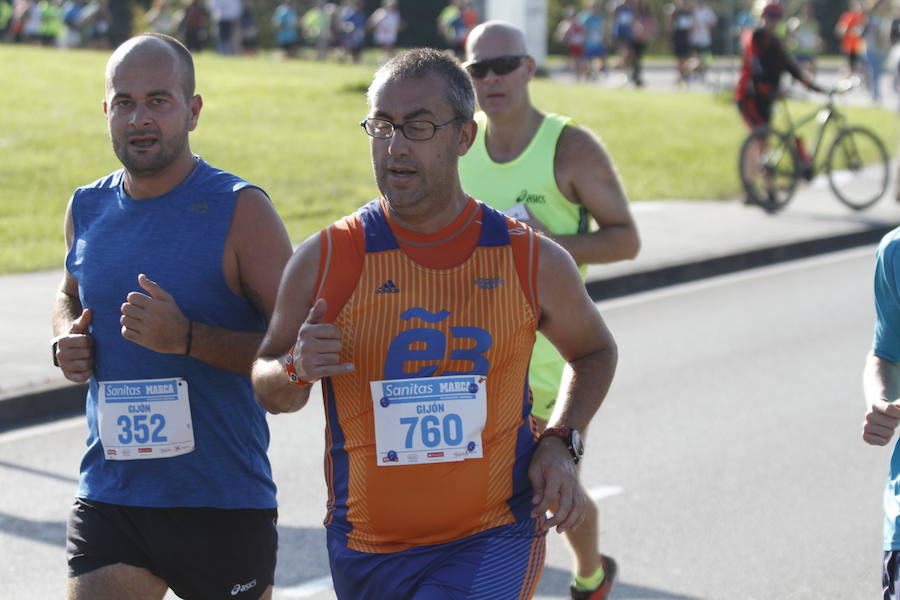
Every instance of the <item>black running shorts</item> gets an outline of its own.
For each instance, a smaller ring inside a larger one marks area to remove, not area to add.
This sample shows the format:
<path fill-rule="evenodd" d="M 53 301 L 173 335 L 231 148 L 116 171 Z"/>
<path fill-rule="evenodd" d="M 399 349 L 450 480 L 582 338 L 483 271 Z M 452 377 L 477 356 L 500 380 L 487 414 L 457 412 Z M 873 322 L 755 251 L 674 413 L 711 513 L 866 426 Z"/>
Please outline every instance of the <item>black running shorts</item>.
<path fill-rule="evenodd" d="M 900 552 L 896 551 L 885 551 L 883 557 L 883 570 L 882 574 L 883 594 L 883 600 L 900 600 L 900 568 Z"/>
<path fill-rule="evenodd" d="M 76 577 L 105 566 L 122 563 L 146 569 L 164 580 L 179 597 L 188 599 L 231 598 L 238 600 L 256 600 L 274 581 L 277 546 L 277 511 L 273 509 L 157 508 L 121 506 L 76 498 L 67 523 L 67 558 L 70 577 Z"/>
<path fill-rule="evenodd" d="M 738 109 L 745 123 L 751 130 L 762 125 L 768 125 L 771 118 L 772 108 L 772 102 L 749 96 L 737 102 Z"/>

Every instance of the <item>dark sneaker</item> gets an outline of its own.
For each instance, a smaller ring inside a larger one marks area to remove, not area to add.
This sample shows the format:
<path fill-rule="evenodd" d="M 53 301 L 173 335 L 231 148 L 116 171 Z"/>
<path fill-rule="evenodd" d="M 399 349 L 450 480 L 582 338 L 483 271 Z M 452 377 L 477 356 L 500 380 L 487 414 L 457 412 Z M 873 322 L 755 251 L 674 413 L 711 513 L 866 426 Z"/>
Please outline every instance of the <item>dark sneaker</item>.
<path fill-rule="evenodd" d="M 601 555 L 600 558 L 604 568 L 605 574 L 604 578 L 599 587 L 593 590 L 585 591 L 576 590 L 574 587 L 570 587 L 571 597 L 574 600 L 607 600 L 614 585 L 617 577 L 617 564 L 615 560 L 609 556 Z"/>

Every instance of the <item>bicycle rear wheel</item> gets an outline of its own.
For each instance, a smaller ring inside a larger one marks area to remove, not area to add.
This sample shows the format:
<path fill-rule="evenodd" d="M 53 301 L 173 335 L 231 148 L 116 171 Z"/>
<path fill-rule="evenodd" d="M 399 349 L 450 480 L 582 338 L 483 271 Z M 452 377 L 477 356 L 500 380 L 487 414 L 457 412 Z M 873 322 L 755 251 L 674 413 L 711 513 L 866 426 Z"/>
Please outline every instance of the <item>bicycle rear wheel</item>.
<path fill-rule="evenodd" d="M 889 178 L 889 161 L 887 153 L 881 140 L 872 132 L 865 128 L 855 126 L 843 129 L 839 132 L 829 149 L 825 164 L 825 169 L 831 189 L 840 201 L 854 210 L 861 210 L 869 207 L 879 200 L 887 191 Z"/>
<path fill-rule="evenodd" d="M 739 168 L 742 185 L 750 201 L 761 206 L 771 213 L 784 207 L 792 198 L 798 179 L 798 166 L 799 162 L 794 145 L 788 136 L 767 127 L 760 127 L 751 132 L 742 144 L 739 157 Z"/>

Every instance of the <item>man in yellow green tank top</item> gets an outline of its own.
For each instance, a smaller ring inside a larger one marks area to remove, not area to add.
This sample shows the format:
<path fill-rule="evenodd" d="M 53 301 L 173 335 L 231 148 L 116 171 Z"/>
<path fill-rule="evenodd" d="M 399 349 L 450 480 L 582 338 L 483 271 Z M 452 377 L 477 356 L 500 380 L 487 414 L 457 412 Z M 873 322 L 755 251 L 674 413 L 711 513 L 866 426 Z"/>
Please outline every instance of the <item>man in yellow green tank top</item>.
<path fill-rule="evenodd" d="M 506 22 L 490 21 L 477 26 L 467 39 L 465 65 L 473 80 L 480 111 L 475 118 L 478 125 L 477 138 L 468 153 L 460 159 L 460 174 L 465 189 L 476 198 L 523 221 L 558 242 L 581 266 L 591 263 L 606 263 L 635 258 L 641 243 L 620 181 L 610 158 L 596 136 L 566 117 L 542 113 L 531 104 L 527 86 L 535 72 L 535 61 L 528 54 L 522 32 Z M 598 600 L 607 598 L 617 573 L 614 560 L 599 553 L 597 539 L 597 510 L 592 503 L 582 526 L 565 534 L 575 557 L 575 572 L 571 597 Z M 532 414 L 542 429 L 546 426 L 555 404 L 565 363 L 549 342 L 539 334 L 534 350 L 529 377 L 534 399 Z"/>

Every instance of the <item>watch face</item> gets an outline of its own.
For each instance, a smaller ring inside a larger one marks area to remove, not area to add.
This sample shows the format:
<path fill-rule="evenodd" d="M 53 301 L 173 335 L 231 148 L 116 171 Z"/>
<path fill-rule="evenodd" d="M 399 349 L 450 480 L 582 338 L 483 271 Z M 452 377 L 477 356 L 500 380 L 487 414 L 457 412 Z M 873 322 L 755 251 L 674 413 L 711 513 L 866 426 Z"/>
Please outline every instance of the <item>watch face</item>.
<path fill-rule="evenodd" d="M 584 450 L 583 442 L 579 432 L 573 428 L 570 434 L 571 440 L 572 450 L 579 458 L 583 456 Z"/>

